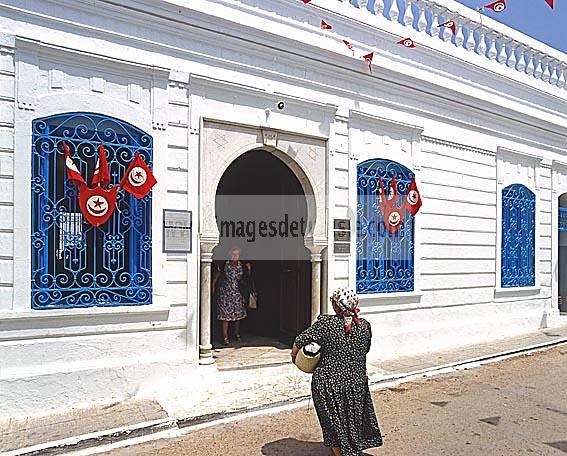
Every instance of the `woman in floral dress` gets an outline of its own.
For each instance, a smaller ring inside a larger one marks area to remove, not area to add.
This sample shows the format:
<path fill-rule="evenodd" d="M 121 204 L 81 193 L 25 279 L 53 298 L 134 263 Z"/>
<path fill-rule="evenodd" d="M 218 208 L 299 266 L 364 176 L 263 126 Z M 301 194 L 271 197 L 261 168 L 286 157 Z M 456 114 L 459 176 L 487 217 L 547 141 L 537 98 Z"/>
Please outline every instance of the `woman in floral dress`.
<path fill-rule="evenodd" d="M 293 361 L 300 348 L 313 341 L 321 345 L 321 358 L 312 375 L 312 396 L 323 434 L 324 444 L 332 449 L 334 456 L 361 456 L 364 449 L 382 446 L 382 438 L 369 390 L 366 366 L 366 356 L 370 348 L 372 338 L 370 323 L 358 317 L 358 298 L 352 290 L 340 289 L 335 291 L 331 299 L 336 315 L 320 315 L 314 324 L 296 338 L 292 351 Z"/>
<path fill-rule="evenodd" d="M 241 285 L 242 282 L 246 282 L 250 274 L 251 266 L 249 262 L 244 266 L 240 260 L 240 249 L 234 248 L 229 252 L 230 260 L 226 261 L 222 270 L 217 273 L 213 281 L 213 293 L 216 297 L 217 319 L 221 321 L 223 341 L 224 345 L 228 345 L 229 341 L 228 334 L 229 322 L 234 322 L 234 329 L 237 342 L 241 340 L 240 331 L 240 321 L 247 317 L 246 302 L 249 296 L 244 296 L 246 293 Z"/>

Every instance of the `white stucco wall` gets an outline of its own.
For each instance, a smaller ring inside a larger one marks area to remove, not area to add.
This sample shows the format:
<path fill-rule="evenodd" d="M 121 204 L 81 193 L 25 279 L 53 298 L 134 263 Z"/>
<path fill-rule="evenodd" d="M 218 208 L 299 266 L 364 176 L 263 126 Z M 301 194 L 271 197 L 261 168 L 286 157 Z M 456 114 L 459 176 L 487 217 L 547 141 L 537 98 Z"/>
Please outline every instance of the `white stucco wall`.
<path fill-rule="evenodd" d="M 401 46 L 389 45 L 391 34 L 406 33 L 401 23 L 390 23 L 387 30 L 376 28 L 364 12 L 331 0 L 317 1 L 311 10 L 299 2 L 272 0 L 197 0 L 177 5 L 172 2 L 122 2 L 122 6 L 84 1 L 32 1 L 0 0 L 0 397 L 6 417 L 92 402 L 108 402 L 143 392 L 154 395 L 165 375 L 170 379 L 168 388 L 197 379 L 199 295 L 199 229 L 202 132 L 205 119 L 281 131 L 283 136 L 314 138 L 326 145 L 325 169 L 315 174 L 313 187 L 328 191 L 317 196 L 326 221 L 327 237 L 332 240 L 332 218 L 348 218 L 356 225 L 356 164 L 370 158 L 387 158 L 400 162 L 415 172 L 425 202 L 416 219 L 415 292 L 405 294 L 362 296 L 362 314 L 372 322 L 375 339 L 371 357 L 385 358 L 489 340 L 561 323 L 557 307 L 557 196 L 567 191 L 567 91 L 430 36 L 411 56 Z M 118 117 L 148 132 L 154 139 L 154 172 L 158 180 L 153 197 L 153 304 L 137 308 L 31 311 L 30 304 L 29 240 L 31 120 L 48 114 L 87 110 Z M 529 290 L 499 290 L 500 189 L 513 182 L 524 183 L 537 194 L 536 286 Z M 193 253 L 186 255 L 162 254 L 162 212 L 164 208 L 193 210 Z M 350 255 L 329 253 L 327 292 L 341 285 L 355 286 L 355 237 Z M 373 72 L 338 44 L 344 35 L 363 48 L 376 48 L 375 36 L 381 37 Z M 324 9 L 333 21 L 337 35 L 320 32 L 317 19 Z M 275 105 L 283 98 L 287 108 L 280 112 Z"/>

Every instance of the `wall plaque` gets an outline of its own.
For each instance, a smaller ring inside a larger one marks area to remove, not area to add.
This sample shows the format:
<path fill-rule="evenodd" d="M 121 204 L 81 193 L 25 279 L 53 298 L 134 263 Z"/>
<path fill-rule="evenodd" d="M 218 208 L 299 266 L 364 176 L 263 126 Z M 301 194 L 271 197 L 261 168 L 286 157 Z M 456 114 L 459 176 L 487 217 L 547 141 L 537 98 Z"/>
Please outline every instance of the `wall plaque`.
<path fill-rule="evenodd" d="M 336 243 L 335 241 L 334 246 L 334 253 L 345 254 L 350 254 L 350 243 Z"/>
<path fill-rule="evenodd" d="M 163 241 L 164 245 L 163 250 L 166 253 L 191 253 L 192 249 L 192 211 L 164 209 L 163 213 L 164 215 L 163 220 L 164 230 Z"/>
<path fill-rule="evenodd" d="M 337 230 L 346 230 L 350 231 L 350 219 L 334 219 L 334 229 Z"/>
<path fill-rule="evenodd" d="M 351 236 L 351 235 L 350 231 L 334 231 L 334 241 L 343 242 L 350 242 Z"/>

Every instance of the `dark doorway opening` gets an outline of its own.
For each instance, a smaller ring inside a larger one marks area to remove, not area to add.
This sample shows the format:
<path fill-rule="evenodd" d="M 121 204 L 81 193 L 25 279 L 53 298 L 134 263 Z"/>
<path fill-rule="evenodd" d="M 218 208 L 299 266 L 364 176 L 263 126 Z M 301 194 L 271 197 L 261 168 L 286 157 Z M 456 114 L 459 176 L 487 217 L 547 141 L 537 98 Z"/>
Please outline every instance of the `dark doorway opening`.
<path fill-rule="evenodd" d="M 303 235 L 291 240 L 286 248 L 294 250 L 291 256 L 289 251 L 281 252 L 282 246 L 276 242 L 271 243 L 263 249 L 261 259 L 247 257 L 247 244 L 245 240 L 236 244 L 242 249 L 242 260 L 251 262 L 254 281 L 258 297 L 258 309 L 248 311 L 248 317 L 241 322 L 241 332 L 244 344 L 257 340 L 259 344 L 264 345 L 267 338 L 290 345 L 295 336 L 310 325 L 311 287 L 311 274 L 310 251 L 305 247 Z M 230 208 L 226 207 L 224 196 L 240 196 L 243 202 L 248 196 L 267 196 L 271 204 L 280 205 L 279 210 L 299 214 L 307 221 L 307 203 L 303 189 L 298 179 L 288 166 L 275 156 L 268 152 L 256 149 L 247 153 L 235 160 L 224 173 L 217 188 L 217 200 L 215 209 L 217 220 L 225 220 Z M 219 227 L 221 236 L 219 243 L 213 252 L 213 272 L 222 267 L 229 251 L 235 244 L 234 239 L 226 239 Z M 212 337 L 213 343 L 217 348 L 221 342 L 220 322 L 217 320 L 216 303 L 212 302 Z M 298 195 L 292 198 L 286 197 L 291 195 Z M 285 207 L 291 204 L 296 207 Z"/>

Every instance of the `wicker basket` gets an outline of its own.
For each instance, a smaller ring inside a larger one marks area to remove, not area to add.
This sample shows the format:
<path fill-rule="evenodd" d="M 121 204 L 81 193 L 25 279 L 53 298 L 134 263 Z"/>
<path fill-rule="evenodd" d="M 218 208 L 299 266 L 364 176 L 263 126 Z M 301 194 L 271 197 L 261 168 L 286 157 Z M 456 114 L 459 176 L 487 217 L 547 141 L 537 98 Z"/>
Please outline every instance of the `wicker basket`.
<path fill-rule="evenodd" d="M 303 348 L 299 350 L 295 359 L 295 365 L 302 371 L 306 373 L 313 373 L 320 359 L 321 353 L 322 352 L 318 352 L 315 356 L 308 355 L 305 353 Z"/>

